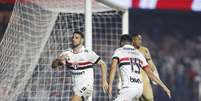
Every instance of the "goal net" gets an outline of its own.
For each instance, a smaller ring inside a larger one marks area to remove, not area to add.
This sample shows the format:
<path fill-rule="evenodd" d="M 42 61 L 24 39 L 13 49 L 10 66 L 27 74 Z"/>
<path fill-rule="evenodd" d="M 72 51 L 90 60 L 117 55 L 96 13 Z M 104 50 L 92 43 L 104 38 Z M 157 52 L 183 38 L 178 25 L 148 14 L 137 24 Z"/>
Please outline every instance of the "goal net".
<path fill-rule="evenodd" d="M 0 44 L 0 98 L 3 101 L 69 101 L 72 94 L 72 88 L 70 76 L 66 68 L 51 69 L 52 60 L 56 58 L 60 53 L 70 47 L 70 42 L 69 40 L 71 36 L 73 31 L 84 31 L 85 27 L 84 20 L 84 0 L 17 0 L 8 26 L 3 38 Z M 118 39 L 121 34 L 122 30 L 122 16 L 121 12 L 112 9 L 104 5 L 92 0 L 93 10 L 92 22 L 93 34 L 93 50 L 106 62 L 109 68 L 111 60 L 111 56 L 114 49 L 118 47 L 119 44 Z M 93 101 L 105 101 L 109 100 L 108 95 L 102 92 L 101 83 L 100 69 L 95 67 L 94 66 L 95 77 L 93 97 Z M 118 90 L 117 87 L 117 78 L 114 83 L 114 87 L 113 94 L 115 96 Z"/>

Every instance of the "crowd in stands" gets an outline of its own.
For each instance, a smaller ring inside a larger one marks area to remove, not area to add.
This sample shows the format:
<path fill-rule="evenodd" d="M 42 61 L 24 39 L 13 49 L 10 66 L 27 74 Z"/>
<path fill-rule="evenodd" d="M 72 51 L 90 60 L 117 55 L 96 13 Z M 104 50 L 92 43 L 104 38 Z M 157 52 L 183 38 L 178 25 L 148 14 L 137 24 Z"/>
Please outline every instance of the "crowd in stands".
<path fill-rule="evenodd" d="M 158 11 L 153 11 L 149 12 L 145 11 L 136 11 L 129 16 L 132 17 L 131 26 L 132 33 L 142 33 L 144 44 L 146 46 L 149 48 L 155 63 L 156 63 L 161 79 L 171 88 L 173 97 L 171 101 L 200 101 L 199 94 L 200 93 L 199 89 L 201 74 L 201 31 L 198 27 L 200 26 L 201 22 L 200 18 L 200 14 L 192 12 L 183 12 L 167 11 L 166 13 Z M 163 98 L 159 96 L 162 92 L 155 88 L 155 97 L 156 101 L 165 101 L 164 96 Z"/>
<path fill-rule="evenodd" d="M 166 82 L 173 92 L 173 101 L 187 101 L 191 100 L 194 101 L 198 101 L 198 85 L 200 81 L 201 71 L 201 55 L 201 44 L 201 40 L 199 39 L 201 36 L 197 37 L 198 43 L 194 40 L 180 40 L 176 37 L 167 35 L 164 35 L 161 40 L 160 42 L 154 41 L 150 39 L 149 40 L 150 36 L 143 40 L 149 39 L 148 43 L 146 40 L 145 45 L 145 46 L 149 47 L 150 50 L 152 54 L 152 56 L 156 64 L 160 74 L 161 79 Z"/>

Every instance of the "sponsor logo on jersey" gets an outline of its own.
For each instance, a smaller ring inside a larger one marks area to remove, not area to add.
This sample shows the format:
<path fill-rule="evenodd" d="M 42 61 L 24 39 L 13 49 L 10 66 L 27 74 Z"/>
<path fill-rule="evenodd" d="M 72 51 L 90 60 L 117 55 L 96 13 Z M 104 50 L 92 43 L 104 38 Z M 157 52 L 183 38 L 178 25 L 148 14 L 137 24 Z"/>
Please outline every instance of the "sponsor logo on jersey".
<path fill-rule="evenodd" d="M 70 71 L 72 72 L 69 72 L 73 75 L 81 75 L 85 73 L 85 71 L 77 72 Z"/>
<path fill-rule="evenodd" d="M 131 77 L 130 75 L 130 82 L 135 83 L 141 83 L 141 82 L 139 78 Z"/>
<path fill-rule="evenodd" d="M 75 69 L 77 69 L 79 65 L 78 63 L 74 62 L 73 64 L 72 62 L 72 67 Z"/>

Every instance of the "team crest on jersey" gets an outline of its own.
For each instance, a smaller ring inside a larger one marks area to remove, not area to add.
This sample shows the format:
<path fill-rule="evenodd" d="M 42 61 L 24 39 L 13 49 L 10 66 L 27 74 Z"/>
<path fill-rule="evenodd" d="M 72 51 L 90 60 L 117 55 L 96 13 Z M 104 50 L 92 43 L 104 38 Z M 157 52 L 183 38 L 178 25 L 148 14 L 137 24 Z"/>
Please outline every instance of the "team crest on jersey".
<path fill-rule="evenodd" d="M 89 51 L 86 49 L 83 51 L 88 53 Z"/>
<path fill-rule="evenodd" d="M 75 69 L 77 69 L 79 64 L 75 62 L 73 64 L 72 62 L 72 67 Z"/>
<path fill-rule="evenodd" d="M 65 58 L 68 62 L 70 59 L 70 57 L 69 56 L 65 56 Z"/>

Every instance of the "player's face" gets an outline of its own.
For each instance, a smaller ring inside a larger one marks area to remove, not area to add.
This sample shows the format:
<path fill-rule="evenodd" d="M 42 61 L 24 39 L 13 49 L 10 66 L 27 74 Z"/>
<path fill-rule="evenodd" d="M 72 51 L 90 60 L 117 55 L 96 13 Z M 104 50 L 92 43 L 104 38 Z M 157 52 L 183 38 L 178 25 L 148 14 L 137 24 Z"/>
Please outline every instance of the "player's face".
<path fill-rule="evenodd" d="M 137 47 L 140 47 L 142 44 L 142 38 L 138 36 L 134 36 L 136 37 L 133 37 L 133 45 Z"/>
<path fill-rule="evenodd" d="M 83 39 L 80 35 L 75 33 L 72 37 L 72 46 L 73 48 L 77 47 L 83 43 Z"/>

